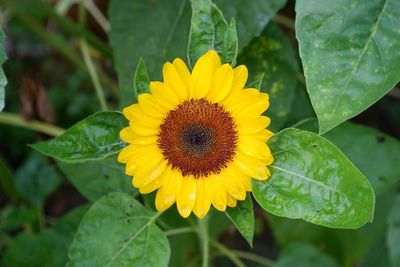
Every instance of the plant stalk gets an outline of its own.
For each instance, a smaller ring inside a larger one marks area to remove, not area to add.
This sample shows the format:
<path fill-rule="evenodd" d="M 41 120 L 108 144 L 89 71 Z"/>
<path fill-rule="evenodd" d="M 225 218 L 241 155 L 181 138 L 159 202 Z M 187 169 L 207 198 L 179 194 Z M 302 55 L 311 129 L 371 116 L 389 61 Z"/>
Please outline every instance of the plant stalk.
<path fill-rule="evenodd" d="M 198 219 L 198 233 L 199 237 L 200 245 L 202 248 L 202 267 L 208 267 L 209 259 L 209 245 L 208 226 L 208 222 L 207 218 L 203 218 L 205 219 Z"/>

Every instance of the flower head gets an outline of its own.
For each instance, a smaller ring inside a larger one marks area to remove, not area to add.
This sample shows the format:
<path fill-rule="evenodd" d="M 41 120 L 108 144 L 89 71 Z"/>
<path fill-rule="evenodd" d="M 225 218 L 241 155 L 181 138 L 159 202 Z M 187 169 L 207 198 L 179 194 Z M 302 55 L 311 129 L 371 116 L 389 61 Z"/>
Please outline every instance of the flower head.
<path fill-rule="evenodd" d="M 183 61 L 178 58 L 171 63 L 165 63 L 163 69 L 163 82 L 150 82 L 150 94 L 139 94 L 138 103 L 124 109 L 123 113 L 129 121 L 129 126 L 121 130 L 120 137 L 129 144 L 120 152 L 118 159 L 121 163 L 125 163 L 127 175 L 133 176 L 132 183 L 143 194 L 157 190 L 156 199 L 156 208 L 161 212 L 176 203 L 179 213 L 184 217 L 188 217 L 192 211 L 197 217 L 202 218 L 208 213 L 211 205 L 223 212 L 227 206 L 235 207 L 237 200 L 245 200 L 247 191 L 251 191 L 251 179 L 265 180 L 271 175 L 267 167 L 274 161 L 266 142 L 273 134 L 265 128 L 271 123 L 269 118 L 262 115 L 269 106 L 269 96 L 253 88 L 244 88 L 248 75 L 246 66 L 241 65 L 233 69 L 229 64 L 221 64 L 218 54 L 211 49 L 198 60 L 191 74 Z"/>

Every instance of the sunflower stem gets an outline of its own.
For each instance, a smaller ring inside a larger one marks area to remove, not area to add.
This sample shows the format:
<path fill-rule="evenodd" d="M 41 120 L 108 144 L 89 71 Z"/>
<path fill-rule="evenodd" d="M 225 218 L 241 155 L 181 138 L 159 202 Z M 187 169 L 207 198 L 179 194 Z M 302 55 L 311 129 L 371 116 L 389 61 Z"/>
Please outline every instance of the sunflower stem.
<path fill-rule="evenodd" d="M 231 251 L 235 254 L 236 254 L 236 256 L 240 258 L 249 260 L 264 266 L 269 267 L 273 266 L 275 262 L 267 258 L 262 257 L 258 255 L 244 251 L 234 250 Z"/>
<path fill-rule="evenodd" d="M 234 252 L 220 243 L 214 240 L 211 240 L 210 242 L 212 246 L 219 250 L 220 253 L 230 259 L 235 266 L 238 267 L 245 267 L 245 265 Z"/>
<path fill-rule="evenodd" d="M 208 226 L 208 219 L 206 218 L 202 219 L 198 219 L 198 232 L 200 243 L 201 248 L 202 246 L 202 267 L 208 267 L 209 257 L 209 245 Z"/>
<path fill-rule="evenodd" d="M 164 231 L 164 233 L 166 236 L 170 236 L 179 234 L 192 233 L 197 231 L 194 228 L 190 227 L 183 227 L 181 228 L 180 228 Z"/>
<path fill-rule="evenodd" d="M 43 133 L 52 136 L 58 136 L 62 134 L 65 130 L 56 126 L 42 122 L 34 120 L 30 120 L 28 121 L 21 117 L 20 115 L 7 112 L 1 112 L 0 115 L 0 123 L 16 126 Z"/>

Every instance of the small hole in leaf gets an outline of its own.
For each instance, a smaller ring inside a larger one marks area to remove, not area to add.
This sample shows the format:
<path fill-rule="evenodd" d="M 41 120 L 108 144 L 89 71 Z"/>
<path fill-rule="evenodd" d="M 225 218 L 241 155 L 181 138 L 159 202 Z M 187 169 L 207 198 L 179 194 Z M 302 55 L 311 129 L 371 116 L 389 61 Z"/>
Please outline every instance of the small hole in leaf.
<path fill-rule="evenodd" d="M 378 143 L 384 143 L 386 139 L 384 136 L 377 136 L 376 139 Z"/>

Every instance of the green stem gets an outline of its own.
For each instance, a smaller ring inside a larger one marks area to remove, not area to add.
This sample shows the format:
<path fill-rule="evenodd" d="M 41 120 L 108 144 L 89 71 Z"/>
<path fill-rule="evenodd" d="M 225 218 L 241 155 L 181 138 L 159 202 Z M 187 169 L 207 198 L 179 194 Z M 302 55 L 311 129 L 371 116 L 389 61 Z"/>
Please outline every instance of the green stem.
<path fill-rule="evenodd" d="M 27 121 L 20 116 L 19 115 L 6 112 L 0 112 L 0 123 L 7 124 L 24 128 L 40 132 L 52 136 L 58 136 L 62 134 L 65 130 L 56 126 L 42 122 L 34 120 Z"/>
<path fill-rule="evenodd" d="M 164 233 L 166 236 L 170 236 L 179 234 L 192 233 L 197 231 L 191 227 L 181 227 L 183 228 L 179 228 L 166 231 Z"/>
<path fill-rule="evenodd" d="M 205 219 L 198 219 L 198 232 L 201 248 L 202 246 L 202 267 L 208 267 L 209 257 L 209 245 L 208 226 L 208 222 L 207 218 L 203 218 Z"/>
<path fill-rule="evenodd" d="M 213 246 L 221 252 L 221 254 L 222 254 L 229 258 L 236 267 L 245 267 L 245 265 L 234 252 L 220 243 L 216 241 L 212 240 L 211 242 L 210 240 L 211 245 Z"/>
<path fill-rule="evenodd" d="M 276 23 L 280 24 L 294 31 L 295 31 L 295 21 L 290 18 L 280 14 L 276 14 L 273 19 Z"/>
<path fill-rule="evenodd" d="M 99 79 L 98 75 L 93 62 L 91 58 L 89 49 L 85 39 L 81 37 L 80 42 L 80 47 L 82 55 L 83 58 L 90 77 L 91 79 L 96 92 L 97 97 L 100 103 L 101 108 L 103 111 L 108 109 L 104 94 L 104 91 L 100 82 Z M 83 0 L 80 1 L 79 16 L 79 22 L 82 28 L 83 27 L 84 27 L 86 19 L 86 15 L 84 7 Z"/>
<path fill-rule="evenodd" d="M 274 261 L 248 252 L 235 250 L 232 250 L 232 252 L 238 256 L 240 258 L 246 259 L 257 263 L 267 267 L 269 267 L 273 266 L 274 262 Z"/>

